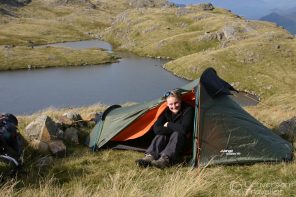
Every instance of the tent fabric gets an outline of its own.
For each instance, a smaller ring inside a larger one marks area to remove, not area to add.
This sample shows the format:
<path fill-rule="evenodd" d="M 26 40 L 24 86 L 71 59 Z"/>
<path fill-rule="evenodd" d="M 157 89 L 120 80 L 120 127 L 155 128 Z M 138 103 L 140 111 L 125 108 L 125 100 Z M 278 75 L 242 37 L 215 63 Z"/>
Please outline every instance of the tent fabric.
<path fill-rule="evenodd" d="M 138 104 L 131 106 L 119 108 L 114 109 L 108 113 L 108 114 L 105 118 L 105 120 L 100 120 L 92 131 L 90 135 L 90 141 L 89 146 L 92 147 L 97 146 L 95 147 L 100 148 L 104 145 L 120 132 L 127 127 L 134 121 L 150 109 L 152 109 L 156 107 L 162 103 L 161 99 L 159 99 L 144 103 Z"/>
<path fill-rule="evenodd" d="M 243 163 L 266 162 L 275 162 L 288 160 L 292 160 L 292 148 L 291 144 L 272 132 L 266 127 L 244 110 L 233 100 L 228 96 L 213 99 L 208 95 L 202 85 L 200 100 L 201 105 L 200 110 L 200 128 L 199 132 L 200 144 L 200 157 L 198 161 L 200 167 L 210 164 L 221 164 Z"/>
<path fill-rule="evenodd" d="M 193 135 L 193 147 L 191 165 L 203 166 L 215 164 L 226 164 L 243 163 L 287 161 L 292 160 L 292 145 L 275 134 L 248 113 L 228 95 L 221 95 L 217 97 L 211 97 L 205 87 L 209 87 L 204 82 L 201 86 L 199 78 L 179 89 L 185 101 L 190 103 L 195 106 L 195 115 Z M 94 149 L 101 148 L 109 142 L 131 142 L 135 140 L 141 141 L 141 137 L 152 131 L 151 127 L 167 106 L 163 98 L 159 98 L 148 102 L 141 103 L 126 107 L 116 107 L 110 110 L 105 114 L 105 118 L 100 120 L 92 131 L 90 135 L 89 147 Z M 205 81 L 212 82 L 206 78 Z M 226 88 L 231 89 L 228 85 Z M 213 77 L 213 75 L 208 76 Z"/>
<path fill-rule="evenodd" d="M 235 91 L 238 92 L 237 90 L 233 88 L 230 84 L 225 81 L 218 76 L 216 71 L 212 68 L 210 67 L 205 70 L 201 76 L 200 81 L 202 85 L 204 85 L 205 88 L 208 94 L 213 98 L 218 97 L 224 95 L 232 95 L 231 91 Z"/>

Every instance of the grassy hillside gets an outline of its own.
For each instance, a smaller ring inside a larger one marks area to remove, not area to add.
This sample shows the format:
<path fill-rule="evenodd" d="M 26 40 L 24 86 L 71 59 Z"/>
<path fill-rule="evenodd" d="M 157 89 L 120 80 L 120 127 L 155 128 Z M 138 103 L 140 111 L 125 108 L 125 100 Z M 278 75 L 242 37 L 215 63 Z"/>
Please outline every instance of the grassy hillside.
<path fill-rule="evenodd" d="M 289 72 L 289 76 L 282 80 L 280 76 L 284 76 L 277 71 L 284 72 L 290 70 L 295 71 L 295 42 L 294 37 L 285 30 L 278 27 L 274 24 L 256 21 L 247 21 L 225 10 L 219 9 L 215 9 L 211 11 L 202 9 L 201 6 L 194 6 L 183 8 L 151 9 L 128 10 L 117 16 L 111 27 L 105 33 L 106 39 L 118 45 L 118 49 L 126 49 L 145 56 L 159 56 L 172 58 L 177 60 L 166 63 L 165 68 L 177 75 L 189 79 L 196 79 L 206 67 L 211 66 L 215 67 L 223 77 L 232 82 L 241 82 L 238 86 L 241 89 L 251 89 L 261 95 L 269 95 L 280 90 L 281 85 L 275 85 L 271 80 L 280 78 L 288 87 L 293 89 L 294 72 Z M 268 73 L 265 72 L 267 68 L 271 68 Z"/>
<path fill-rule="evenodd" d="M 31 50 L 25 47 L 19 47 L 15 50 L 13 63 L 5 54 L 8 52 L 2 48 L 4 47 L 12 48 L 15 46 L 23 46 L 42 45 L 51 43 L 102 38 L 102 34 L 112 23 L 115 16 L 125 10 L 150 6 L 162 6 L 166 4 L 164 0 L 154 2 L 150 1 L 118 0 L 111 1 L 105 0 L 96 1 L 84 0 L 74 0 L 70 1 L 64 0 L 33 0 L 32 2 L 24 6 L 14 3 L 8 3 L 10 1 L 0 2 L 0 45 L 1 49 L 0 54 L 2 60 L 0 63 L 0 70 L 15 69 L 21 69 L 31 64 L 35 67 L 66 66 L 92 64 L 98 64 L 113 61 L 114 57 L 101 52 L 97 53 L 91 49 L 87 54 L 86 50 L 76 51 L 72 51 L 69 57 L 70 50 L 61 48 L 57 49 L 52 48 L 50 50 Z M 56 58 L 53 62 L 48 56 L 48 52 L 59 53 L 60 58 Z M 36 60 L 36 53 L 41 57 L 45 57 L 43 62 Z M 69 59 L 78 55 L 80 59 L 77 62 L 77 58 Z M 27 59 L 23 59 L 25 54 Z M 95 53 L 96 57 L 93 57 Z"/>
<path fill-rule="evenodd" d="M 29 43 L 40 44 L 101 37 L 115 45 L 118 50 L 127 50 L 144 56 L 163 57 L 171 59 L 164 67 L 169 71 L 179 76 L 189 79 L 196 79 L 205 68 L 211 66 L 215 68 L 220 76 L 233 84 L 236 88 L 253 92 L 262 97 L 259 105 L 246 108 L 249 112 L 271 129 L 276 130 L 280 123 L 296 115 L 296 75 L 295 58 L 296 54 L 295 39 L 291 34 L 271 23 L 245 20 L 226 10 L 217 8 L 213 9 L 204 5 L 181 8 L 171 7 L 158 0 L 156 4 L 149 0 L 88 0 L 34 0 L 24 7 L 9 7 L 0 3 L 0 64 L 0 68 L 7 69 L 17 66 L 24 69 L 28 65 L 37 66 L 82 65 L 88 62 L 105 62 L 115 58 L 97 49 L 75 51 L 62 48 L 31 48 Z M 69 145 L 67 158 L 53 158 L 53 163 L 48 166 L 39 165 L 38 160 L 46 155 L 34 152 L 28 146 L 25 151 L 25 173 L 20 174 L 16 179 L 0 184 L 0 196 L 198 196 L 294 196 L 296 187 L 296 162 L 274 164 L 264 163 L 246 166 L 219 166 L 206 168 L 201 171 L 183 166 L 177 166 L 166 170 L 150 169 L 143 170 L 135 166 L 134 160 L 143 156 L 140 152 L 104 150 L 92 154 L 83 144 L 77 146 Z M 76 109 L 45 110 L 29 116 L 18 117 L 20 124 L 19 131 L 24 132 L 24 127 L 42 113 L 55 117 L 67 111 L 76 111 L 85 116 L 91 112 L 103 111 L 107 106 L 97 105 Z M 90 125 L 80 131 L 81 142 L 94 125 Z M 0 171 L 6 167 L 0 166 Z"/>
<path fill-rule="evenodd" d="M 81 1 L 72 1 L 54 0 L 33 0 L 30 4 L 20 7 L 8 6 L 4 4 L 0 4 L 1 17 L 0 24 L 0 70 L 15 69 L 19 69 L 26 68 L 28 64 L 34 67 L 69 66 L 78 65 L 97 64 L 115 61 L 113 55 L 104 52 L 96 49 L 82 50 L 72 50 L 64 48 L 37 48 L 31 49 L 31 46 L 41 45 L 51 43 L 79 40 L 95 39 L 100 37 L 100 32 L 111 25 L 112 17 L 122 10 L 126 8 L 127 4 L 119 1 L 112 1 L 112 3 L 105 1 L 98 2 L 98 5 Z"/>
<path fill-rule="evenodd" d="M 69 66 L 73 66 L 92 65 L 113 62 L 118 58 L 113 55 L 99 49 L 86 49 L 78 50 L 66 48 L 56 47 L 50 47 L 30 48 L 25 46 L 21 46 L 9 48 L 0 46 L 0 66 L 0 70 L 12 70 L 16 69 L 39 68 L 52 67 Z"/>
<path fill-rule="evenodd" d="M 112 1 L 112 4 L 106 3 L 108 1 L 100 1 L 100 7 L 91 7 L 92 4 L 83 3 L 83 1 L 74 1 L 74 3 L 65 3 L 68 1 L 58 0 L 34 0 L 26 6 L 17 8 L 13 8 L 11 12 L 15 17 L 9 15 L 1 17 L 0 30 L 0 45 L 26 45 L 29 40 L 37 44 L 43 44 L 57 42 L 63 42 L 73 40 L 89 39 L 93 36 L 99 36 L 100 31 L 101 31 L 110 25 L 112 20 L 112 16 L 124 9 L 123 3 L 116 3 L 119 1 Z"/>
<path fill-rule="evenodd" d="M 273 125 L 278 124 L 284 119 L 296 115 L 295 109 L 296 103 L 293 98 L 296 93 L 295 85 L 296 77 L 295 56 L 296 58 L 295 37 L 288 32 L 272 23 L 246 20 L 226 10 L 217 8 L 209 9 L 204 5 L 190 6 L 183 8 L 162 8 L 130 9 L 118 14 L 110 28 L 106 29 L 103 35 L 105 39 L 113 43 L 121 50 L 128 50 L 143 56 L 163 57 L 173 60 L 164 65 L 164 68 L 178 76 L 188 79 L 194 79 L 198 78 L 204 69 L 210 66 L 215 68 L 221 77 L 232 83 L 238 89 L 243 90 L 257 94 L 261 99 L 261 110 L 256 114 L 266 122 Z M 260 114 L 268 110 L 271 106 L 278 107 L 275 114 Z M 286 109 L 282 109 L 281 105 L 287 105 Z M 272 116 L 281 117 L 277 119 Z"/>

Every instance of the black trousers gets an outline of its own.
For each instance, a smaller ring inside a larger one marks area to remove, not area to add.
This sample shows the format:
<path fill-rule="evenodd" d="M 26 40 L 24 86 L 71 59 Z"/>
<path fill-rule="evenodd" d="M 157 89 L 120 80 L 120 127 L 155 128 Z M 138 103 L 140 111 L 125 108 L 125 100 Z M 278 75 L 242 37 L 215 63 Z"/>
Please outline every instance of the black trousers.
<path fill-rule="evenodd" d="M 156 135 L 152 141 L 150 145 L 146 151 L 146 154 L 150 154 L 156 159 L 157 159 L 163 155 L 165 155 L 169 157 L 171 162 L 174 163 L 178 162 L 182 153 L 184 152 L 184 149 L 189 140 L 186 136 L 176 131 L 168 135 Z"/>

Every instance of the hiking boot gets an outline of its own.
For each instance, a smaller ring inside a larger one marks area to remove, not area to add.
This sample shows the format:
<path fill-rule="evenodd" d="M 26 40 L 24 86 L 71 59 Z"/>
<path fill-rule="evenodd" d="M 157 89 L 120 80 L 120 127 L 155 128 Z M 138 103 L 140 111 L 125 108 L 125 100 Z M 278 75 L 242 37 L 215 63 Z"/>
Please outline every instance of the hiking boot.
<path fill-rule="evenodd" d="M 146 168 L 146 167 L 151 166 L 151 162 L 154 161 L 154 157 L 150 154 L 146 154 L 144 158 L 136 160 L 136 162 L 138 166 Z"/>
<path fill-rule="evenodd" d="M 164 155 L 163 155 L 157 160 L 153 160 L 151 163 L 151 165 L 161 169 L 163 169 L 170 166 L 170 160 L 168 156 Z"/>

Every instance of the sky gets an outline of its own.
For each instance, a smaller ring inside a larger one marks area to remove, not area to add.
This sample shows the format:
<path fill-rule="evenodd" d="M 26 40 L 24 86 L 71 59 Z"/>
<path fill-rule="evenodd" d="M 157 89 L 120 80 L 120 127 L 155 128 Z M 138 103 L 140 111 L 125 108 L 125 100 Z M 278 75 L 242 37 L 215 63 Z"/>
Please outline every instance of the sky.
<path fill-rule="evenodd" d="M 231 10 L 234 13 L 244 17 L 248 19 L 257 19 L 270 13 L 274 10 L 277 9 L 284 10 L 296 7 L 296 0 L 170 0 L 170 2 L 181 4 L 196 4 L 204 2 L 205 3 L 211 3 L 215 6 Z"/>

